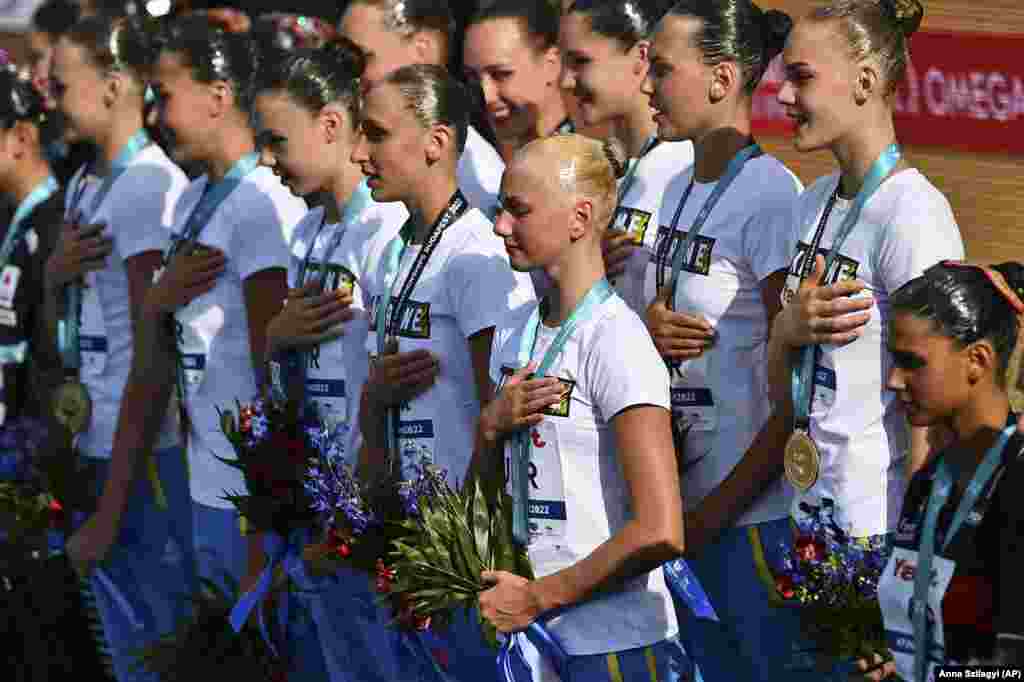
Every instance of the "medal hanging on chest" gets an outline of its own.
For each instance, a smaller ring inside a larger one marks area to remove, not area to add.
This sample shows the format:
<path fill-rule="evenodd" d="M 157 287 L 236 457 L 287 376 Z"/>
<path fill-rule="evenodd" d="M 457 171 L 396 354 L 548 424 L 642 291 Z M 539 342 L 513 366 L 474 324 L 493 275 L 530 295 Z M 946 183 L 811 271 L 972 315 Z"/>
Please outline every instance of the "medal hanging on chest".
<path fill-rule="evenodd" d="M 816 344 L 801 347 L 799 360 L 793 367 L 791 385 L 795 416 L 795 427 L 786 444 L 784 452 L 784 469 L 787 480 L 801 492 L 808 492 L 819 479 L 821 464 L 821 453 L 810 432 L 810 414 L 813 395 L 814 370 L 821 348 Z M 852 231 L 865 204 L 899 163 L 901 154 L 899 146 L 893 143 L 874 162 L 833 240 L 826 259 L 824 272 L 826 277 L 835 262 L 846 239 Z M 834 205 L 838 198 L 838 184 L 823 212 L 800 272 L 801 282 L 808 277 L 813 269 L 818 249 Z"/>
<path fill-rule="evenodd" d="M 80 333 L 82 310 L 82 284 L 70 283 L 65 290 L 65 315 L 59 326 L 58 341 L 66 380 L 54 393 L 51 403 L 52 412 L 56 421 L 66 427 L 73 438 L 87 430 L 92 418 L 92 401 L 87 387 L 80 379 L 81 359 L 81 344 Z M 139 130 L 129 140 L 111 164 L 110 170 L 93 197 L 89 213 L 91 220 L 116 181 L 128 168 L 132 160 L 151 143 L 146 130 Z M 79 177 L 66 219 L 77 221 L 85 219 L 81 211 L 81 204 L 89 173 L 87 168 Z"/>

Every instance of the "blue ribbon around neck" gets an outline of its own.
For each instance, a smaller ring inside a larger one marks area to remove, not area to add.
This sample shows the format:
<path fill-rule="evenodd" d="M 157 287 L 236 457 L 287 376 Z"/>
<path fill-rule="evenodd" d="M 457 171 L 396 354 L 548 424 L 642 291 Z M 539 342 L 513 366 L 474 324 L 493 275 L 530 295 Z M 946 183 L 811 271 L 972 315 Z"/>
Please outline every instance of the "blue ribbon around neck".
<path fill-rule="evenodd" d="M 515 444 L 510 470 L 513 506 L 513 537 L 520 546 L 525 547 L 529 540 L 528 517 L 528 472 L 530 453 L 532 445 L 528 430 L 524 429 L 514 434 Z M 586 294 L 577 304 L 560 328 L 534 374 L 538 378 L 543 377 L 560 353 L 571 335 L 579 325 L 591 317 L 595 310 L 612 296 L 614 292 L 607 279 L 603 278 L 593 284 Z M 541 304 L 537 305 L 526 324 L 520 342 L 518 362 L 521 369 L 530 363 L 541 321 Z"/>
<path fill-rule="evenodd" d="M 347 231 L 373 201 L 371 192 L 364 178 L 342 209 L 340 220 L 330 241 L 319 259 L 312 259 L 316 244 L 325 226 L 323 221 L 311 240 L 298 270 L 295 285 L 296 289 L 303 286 L 310 262 L 330 263 L 333 256 Z M 279 366 L 282 373 L 278 389 L 282 398 L 286 389 L 290 384 L 290 377 L 297 376 L 305 386 L 308 369 L 308 352 L 295 348 L 290 348 L 280 354 Z"/>
<path fill-rule="evenodd" d="M 875 160 L 832 242 L 825 264 L 826 275 L 840 253 L 842 247 L 858 220 L 863 207 L 900 161 L 901 153 L 898 144 L 892 144 Z M 791 389 L 794 406 L 796 424 L 806 426 L 809 420 L 811 392 L 815 360 L 817 355 L 818 344 L 801 347 L 799 361 L 795 363 L 791 377 Z M 816 254 L 808 252 L 806 257 L 811 262 L 805 268 L 806 273 L 811 271 Z"/>
<path fill-rule="evenodd" d="M 704 203 L 687 232 L 685 240 L 678 244 L 673 255 L 669 294 L 667 306 L 672 310 L 677 283 L 684 264 L 684 260 L 715 206 L 741 172 L 747 162 L 762 155 L 762 149 L 756 144 L 751 144 L 738 152 L 729 162 L 723 174 Z M 667 244 L 671 245 L 683 210 L 695 185 L 696 179 L 696 170 L 694 169 L 690 182 L 675 210 L 669 229 Z"/>
<path fill-rule="evenodd" d="M 930 649 L 930 639 L 926 621 L 929 585 L 937 538 L 937 524 L 940 513 L 951 495 L 954 480 L 952 471 L 944 457 L 937 464 L 936 477 L 929 499 L 924 523 L 922 528 L 918 562 L 914 578 L 914 598 L 916 607 L 913 616 L 914 640 L 914 679 L 924 682 L 927 662 L 926 652 Z M 944 538 L 942 551 L 946 550 L 977 502 L 986 486 L 1001 464 L 1003 452 L 1009 440 L 1016 430 L 1016 423 L 1006 427 L 986 453 L 965 490 Z M 937 613 L 935 627 L 942 627 L 941 613 Z"/>
<path fill-rule="evenodd" d="M 51 197 L 60 188 L 57 181 L 52 175 L 35 187 L 18 205 L 9 226 L 3 242 L 0 246 L 0 272 L 9 262 L 14 250 L 26 232 L 22 227 L 26 219 L 36 207 Z"/>
<path fill-rule="evenodd" d="M 656 136 L 651 136 L 645 142 L 639 153 L 638 157 L 629 162 L 627 171 L 620 184 L 617 195 L 617 205 L 621 205 L 636 180 L 636 173 L 641 162 L 648 153 L 660 142 Z"/>
<path fill-rule="evenodd" d="M 180 236 L 173 240 L 164 258 L 164 264 L 168 263 L 181 245 L 196 240 L 212 216 L 227 197 L 244 181 L 245 177 L 259 166 L 259 155 L 254 151 L 239 158 L 219 182 L 210 183 L 209 178 L 203 194 L 193 209 Z"/>
<path fill-rule="evenodd" d="M 84 166 L 77 177 L 76 185 L 66 218 L 74 222 L 87 222 L 91 220 L 116 181 L 129 167 L 133 159 L 152 142 L 144 129 L 139 129 L 131 137 L 112 162 L 109 171 L 90 203 L 88 221 L 80 205 L 83 197 L 92 164 Z M 58 344 L 65 370 L 78 370 L 80 366 L 80 322 L 82 299 L 82 286 L 78 283 L 70 283 L 65 288 L 65 315 L 58 323 Z"/>

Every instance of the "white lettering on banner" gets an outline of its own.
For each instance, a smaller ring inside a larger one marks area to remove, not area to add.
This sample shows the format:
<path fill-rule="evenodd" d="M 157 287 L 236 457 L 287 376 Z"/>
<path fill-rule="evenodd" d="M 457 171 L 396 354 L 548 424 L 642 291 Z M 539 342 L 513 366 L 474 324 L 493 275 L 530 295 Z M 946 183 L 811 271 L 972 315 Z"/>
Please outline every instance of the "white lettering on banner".
<path fill-rule="evenodd" d="M 1024 79 L 1019 75 L 1009 75 L 999 72 L 945 73 L 934 66 L 925 73 L 923 92 L 928 113 L 934 116 L 945 117 L 965 116 L 977 120 L 1013 121 L 1024 115 Z"/>

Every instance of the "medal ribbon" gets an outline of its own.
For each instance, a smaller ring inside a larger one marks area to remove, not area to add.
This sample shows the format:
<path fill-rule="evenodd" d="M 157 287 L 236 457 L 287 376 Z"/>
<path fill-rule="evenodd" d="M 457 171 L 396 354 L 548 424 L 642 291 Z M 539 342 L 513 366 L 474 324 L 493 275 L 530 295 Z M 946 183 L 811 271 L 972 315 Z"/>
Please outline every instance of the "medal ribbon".
<path fill-rule="evenodd" d="M 259 155 L 254 152 L 244 155 L 236 161 L 220 181 L 212 185 L 208 183 L 186 222 L 185 227 L 180 237 L 172 236 L 171 244 L 162 258 L 165 268 L 182 245 L 195 242 L 211 217 L 223 202 L 242 182 L 246 176 L 259 166 Z M 175 319 L 172 315 L 169 320 L 178 355 L 176 366 L 176 391 L 179 403 L 179 415 L 182 421 L 181 427 L 186 439 L 190 424 L 186 408 L 184 385 L 184 367 L 182 363 L 180 348 L 178 348 Z"/>
<path fill-rule="evenodd" d="M 528 428 L 514 434 L 513 455 L 510 468 L 510 477 L 513 505 L 513 538 L 524 548 L 528 543 L 528 469 L 532 444 Z M 560 328 L 551 345 L 547 350 L 533 376 L 539 379 L 544 376 L 578 325 L 590 318 L 595 310 L 613 295 L 613 290 L 607 279 L 603 278 L 594 284 L 577 304 Z M 541 307 L 539 303 L 532 313 L 524 329 L 518 352 L 518 363 L 521 368 L 530 363 L 541 321 Z"/>
<path fill-rule="evenodd" d="M 660 142 L 656 136 L 651 136 L 645 142 L 639 153 L 638 158 L 630 160 L 626 173 L 619 186 L 617 197 L 617 207 L 621 204 L 634 184 L 636 177 L 636 173 L 643 158 Z"/>
<path fill-rule="evenodd" d="M 29 194 L 17 207 L 3 242 L 0 246 L 0 273 L 7 266 L 15 248 L 20 242 L 26 231 L 21 227 L 25 220 L 37 206 L 51 197 L 60 188 L 57 181 L 52 175 L 33 189 Z"/>
<path fill-rule="evenodd" d="M 65 371 L 77 372 L 80 367 L 80 347 L 79 330 L 81 321 L 82 283 L 73 282 L 65 286 L 65 311 L 64 318 L 58 321 L 58 343 Z M 90 203 L 88 220 L 91 220 L 116 181 L 127 169 L 134 157 L 150 144 L 150 139 L 144 128 L 134 133 L 111 164 L 110 171 L 103 181 Z M 80 206 L 87 183 L 86 179 L 91 171 L 91 163 L 78 174 L 72 201 L 69 205 L 65 218 L 71 222 L 87 222 Z"/>
<path fill-rule="evenodd" d="M 937 538 L 937 526 L 939 514 L 949 498 L 953 487 L 953 474 L 945 458 L 940 458 L 929 500 L 921 535 L 919 556 L 914 578 L 914 596 L 916 608 L 913 614 L 914 640 L 914 679 L 924 681 L 927 661 L 925 654 L 930 647 L 926 617 L 928 604 L 927 600 L 932 566 Z M 1010 438 L 1016 432 L 1016 423 L 1004 429 L 978 466 L 960 501 L 943 542 L 942 551 L 946 550 L 973 508 L 1002 461 L 1002 454 Z M 936 614 L 936 627 L 941 627 L 941 614 Z"/>
<path fill-rule="evenodd" d="M 214 213 L 225 199 L 241 184 L 245 177 L 259 166 L 259 155 L 252 151 L 238 159 L 220 181 L 212 184 L 208 182 L 201 197 L 194 207 L 180 236 L 172 238 L 172 242 L 164 256 L 163 260 L 165 267 L 181 247 L 181 246 L 196 241 Z"/>
<path fill-rule="evenodd" d="M 401 315 L 443 234 L 469 208 L 468 203 L 460 190 L 456 190 L 445 209 L 434 223 L 402 284 L 396 299 L 394 293 L 401 261 L 407 249 L 411 222 L 407 222 L 400 232 L 389 244 L 386 252 L 384 266 L 384 278 L 387 288 L 386 295 L 378 301 L 374 323 L 378 355 L 384 354 L 387 339 L 397 333 Z M 385 416 L 386 440 L 392 471 L 398 460 L 397 438 L 399 406 L 387 409 Z M 390 307 L 391 315 L 386 314 Z"/>
<path fill-rule="evenodd" d="M 678 241 L 671 260 L 672 264 L 669 294 L 665 303 L 670 310 L 674 310 L 674 298 L 679 277 L 683 267 L 683 262 L 712 212 L 715 206 L 742 170 L 747 161 L 762 156 L 763 152 L 758 144 L 751 144 L 737 152 L 729 162 L 723 174 L 704 203 L 687 232 L 686 238 Z M 682 212 L 691 194 L 696 182 L 696 169 L 673 214 L 667 237 L 659 248 L 660 253 L 656 254 L 656 286 L 659 293 L 665 285 L 665 279 L 668 257 Z M 680 363 L 676 361 L 665 360 L 670 369 L 676 369 Z"/>
<path fill-rule="evenodd" d="M 357 187 L 343 208 L 335 233 L 318 261 L 311 259 L 316 244 L 325 226 L 326 213 L 314 236 L 298 269 L 295 288 L 303 287 L 310 262 L 330 263 L 333 256 L 346 232 L 372 202 L 372 194 L 364 179 Z M 277 390 L 286 397 L 291 375 L 301 379 L 301 386 L 305 387 L 308 368 L 308 351 L 291 348 L 282 352 L 279 366 L 286 376 L 282 376 Z"/>
<path fill-rule="evenodd" d="M 892 144 L 874 161 L 860 189 L 857 193 L 833 241 L 826 260 L 824 272 L 826 276 L 839 254 L 842 247 L 858 220 L 863 207 L 900 161 L 901 153 L 898 144 Z M 800 360 L 793 368 L 791 388 L 794 405 L 796 429 L 808 431 L 814 365 L 819 347 L 818 343 L 800 348 Z M 812 271 L 816 255 L 816 246 L 812 244 L 812 250 L 808 252 L 802 267 L 801 281 Z M 822 222 L 819 226 L 819 233 L 823 233 L 824 227 L 838 194 L 838 186 L 823 215 Z"/>

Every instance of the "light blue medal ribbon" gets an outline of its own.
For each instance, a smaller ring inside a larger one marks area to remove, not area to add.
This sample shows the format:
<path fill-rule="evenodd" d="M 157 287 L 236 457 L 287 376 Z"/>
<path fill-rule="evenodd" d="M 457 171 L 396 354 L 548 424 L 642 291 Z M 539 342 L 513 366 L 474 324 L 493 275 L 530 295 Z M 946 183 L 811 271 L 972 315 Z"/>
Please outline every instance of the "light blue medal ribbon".
<path fill-rule="evenodd" d="M 411 219 L 403 226 L 398 235 L 389 243 L 384 259 L 384 280 L 386 284 L 386 294 L 378 300 L 374 323 L 378 356 L 383 355 L 389 335 L 396 333 L 403 311 L 444 232 L 469 208 L 468 203 L 460 190 L 456 190 L 445 209 L 434 224 L 400 288 L 398 298 L 394 297 L 400 264 L 411 238 Z M 399 407 L 386 409 L 385 418 L 386 445 L 390 461 L 391 472 L 401 464 L 397 444 L 397 434 L 399 423 Z M 390 307 L 391 315 L 387 314 Z"/>
<path fill-rule="evenodd" d="M 687 232 L 686 238 L 678 243 L 673 254 L 670 284 L 670 294 L 667 300 L 667 308 L 673 309 L 676 287 L 687 256 L 715 206 L 742 170 L 747 162 L 762 155 L 762 151 L 758 144 L 751 144 L 738 152 L 729 162 L 723 174 L 704 203 Z M 666 249 L 670 247 L 682 212 L 694 187 L 696 179 L 696 169 L 674 213 L 666 243 Z"/>
<path fill-rule="evenodd" d="M 252 590 L 243 595 L 232 609 L 229 618 L 229 622 L 236 633 L 240 632 L 253 609 L 257 607 L 258 625 L 262 636 L 273 654 L 277 656 L 278 652 L 268 631 L 260 603 L 267 595 L 272 585 L 275 568 L 282 562 L 287 572 L 295 571 L 295 563 L 301 561 L 302 544 L 297 537 L 285 538 L 273 531 L 265 531 L 263 535 L 264 551 L 267 557 L 267 563 L 260 575 L 256 585 Z M 286 620 L 286 608 L 282 605 L 282 618 Z"/>
<path fill-rule="evenodd" d="M 644 157 L 660 142 L 656 136 L 651 136 L 645 142 L 639 153 L 638 158 L 630 160 L 627 171 L 620 184 L 617 195 L 617 206 L 620 205 L 625 198 L 635 182 L 637 170 Z"/>
<path fill-rule="evenodd" d="M 183 245 L 197 240 L 202 231 L 221 204 L 243 182 L 245 177 L 259 166 L 259 153 L 251 152 L 238 159 L 219 182 L 207 185 L 203 194 L 193 209 L 180 236 L 174 236 L 163 260 L 165 266 Z"/>
<path fill-rule="evenodd" d="M 901 153 L 898 144 L 892 144 L 875 160 L 842 223 L 830 247 L 824 270 L 826 276 L 839 254 L 842 247 L 858 220 L 863 207 L 900 161 Z M 799 430 L 809 428 L 809 418 L 814 366 L 818 348 L 818 343 L 800 348 L 800 361 L 794 364 L 792 375 L 791 389 L 795 413 L 795 422 Z M 804 277 L 812 271 L 817 249 L 813 246 L 808 252 L 804 265 Z M 827 221 L 828 210 L 823 219 Z"/>
<path fill-rule="evenodd" d="M 20 202 L 8 227 L 8 231 L 0 248 L 0 275 L 9 263 L 15 249 L 25 235 L 27 230 L 22 227 L 26 219 L 37 206 L 51 197 L 59 187 L 58 182 L 53 176 L 49 176 L 46 180 L 32 190 L 27 197 Z M 0 347 L 0 364 L 19 364 L 23 363 L 27 353 L 28 344 L 24 340 L 19 343 Z"/>
<path fill-rule="evenodd" d="M 16 209 L 3 242 L 0 246 L 0 273 L 7 266 L 16 247 L 27 232 L 22 227 L 23 223 L 36 207 L 51 197 L 60 188 L 57 180 L 51 175 L 43 182 L 32 190 L 27 197 L 20 202 Z"/>
<path fill-rule="evenodd" d="M 221 204 L 243 181 L 246 176 L 259 166 L 259 153 L 251 152 L 238 159 L 220 181 L 211 186 L 208 182 L 203 194 L 193 209 L 180 236 L 172 235 L 171 242 L 162 259 L 164 267 L 168 265 L 181 246 L 197 240 L 200 234 Z M 187 439 L 188 423 L 184 386 L 185 378 L 180 349 L 179 348 L 176 372 L 176 389 L 179 405 L 179 411 L 182 421 L 182 431 Z M 172 318 L 174 325 L 173 329 L 177 327 L 176 321 Z M 178 339 L 174 340 L 177 348 Z"/>
<path fill-rule="evenodd" d="M 80 173 L 66 219 L 77 223 L 90 221 L 116 181 L 128 168 L 134 157 L 152 142 L 144 128 L 134 133 L 111 164 L 110 171 L 103 181 L 90 203 L 88 220 L 80 206 L 87 183 L 86 179 L 90 171 L 88 166 Z M 65 286 L 65 315 L 58 323 L 58 343 L 65 371 L 77 372 L 80 367 L 80 322 L 82 299 L 82 284 L 74 282 Z"/>
<path fill-rule="evenodd" d="M 346 232 L 372 202 L 372 194 L 364 179 L 357 187 L 343 208 L 339 222 L 331 239 L 318 262 L 326 266 L 331 260 Z M 301 380 L 303 388 L 307 379 L 309 352 L 295 348 L 289 348 L 281 354 L 280 367 L 283 374 L 280 378 L 280 386 L 276 389 L 284 395 L 293 375 Z M 312 256 L 317 242 L 325 226 L 325 220 L 322 221 L 314 236 L 298 269 L 294 288 L 303 287 L 310 263 L 314 262 Z"/>
<path fill-rule="evenodd" d="M 510 472 L 513 506 L 513 537 L 520 546 L 526 547 L 529 540 L 528 517 L 528 470 L 532 443 L 527 428 L 514 434 L 514 446 Z M 560 353 L 571 335 L 579 325 L 589 319 L 595 310 L 613 295 L 613 290 L 607 279 L 602 278 L 591 287 L 581 301 L 577 304 L 561 327 L 534 374 L 534 378 L 542 378 Z M 541 307 L 539 303 L 532 313 L 523 331 L 518 352 L 518 363 L 521 369 L 530 363 L 541 321 Z"/>
<path fill-rule="evenodd" d="M 937 524 L 939 515 L 949 498 L 953 487 L 953 474 L 944 458 L 939 460 L 922 530 L 918 562 L 914 578 L 914 590 L 915 610 L 913 614 L 914 640 L 914 680 L 924 682 L 930 644 L 930 639 L 926 620 L 930 579 L 937 538 Z M 986 486 L 1001 464 L 1003 451 L 1016 429 L 1015 424 L 1004 429 L 978 466 L 959 503 L 944 539 L 942 550 L 944 552 L 974 507 Z M 937 613 L 935 627 L 942 627 L 941 613 Z"/>

